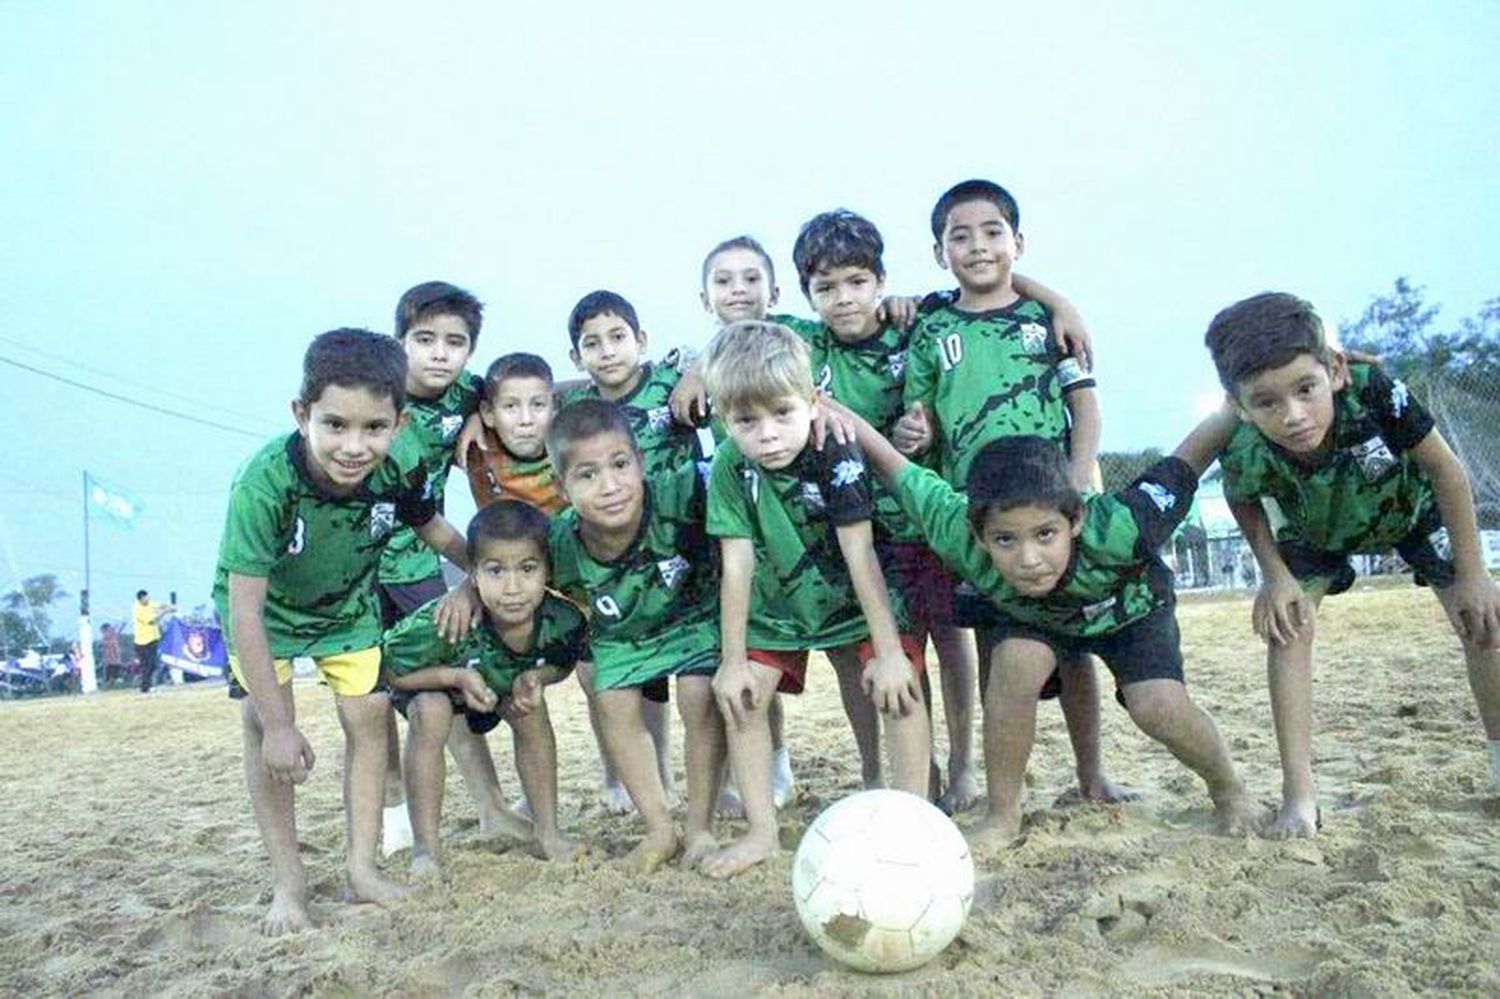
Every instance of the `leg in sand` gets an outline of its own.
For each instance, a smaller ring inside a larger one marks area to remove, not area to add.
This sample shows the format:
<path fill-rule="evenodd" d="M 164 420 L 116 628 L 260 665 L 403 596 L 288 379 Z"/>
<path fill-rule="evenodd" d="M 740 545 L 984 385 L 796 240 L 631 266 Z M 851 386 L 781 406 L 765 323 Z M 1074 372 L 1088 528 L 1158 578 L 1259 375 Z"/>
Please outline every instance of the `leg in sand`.
<path fill-rule="evenodd" d="M 532 822 L 508 808 L 499 780 L 494 761 L 485 736 L 471 731 L 463 714 L 456 714 L 451 723 L 447 738 L 447 747 L 476 806 L 479 819 L 479 838 L 484 839 L 508 838 L 521 842 L 530 842 L 532 837 Z"/>
<path fill-rule="evenodd" d="M 768 711 L 772 751 L 771 772 L 773 801 L 778 811 L 790 801 L 796 786 L 784 737 L 784 708 L 780 693 L 774 693 Z M 746 809 L 733 778 L 730 774 L 719 795 L 716 811 L 719 818 L 742 819 L 746 817 Z"/>
<path fill-rule="evenodd" d="M 1485 648 L 1476 642 L 1464 640 L 1461 636 L 1470 686 L 1476 702 L 1490 749 L 1492 779 L 1496 789 L 1500 791 L 1500 648 Z M 1433 590 L 1452 621 L 1456 613 L 1452 589 L 1446 588 Z"/>
<path fill-rule="evenodd" d="M 930 630 L 930 637 L 937 653 L 945 719 L 949 739 L 948 782 L 938 800 L 939 807 L 949 814 L 970 810 L 980 799 L 974 760 L 974 715 L 977 696 L 977 657 L 973 632 L 946 624 L 933 624 Z"/>
<path fill-rule="evenodd" d="M 405 754 L 407 798 L 413 836 L 410 872 L 415 880 L 435 880 L 441 872 L 440 818 L 446 771 L 444 743 L 455 713 L 448 696 L 444 691 L 423 691 L 415 696 L 408 705 L 409 728 Z"/>
<path fill-rule="evenodd" d="M 642 716 L 643 695 L 638 688 L 624 688 L 596 692 L 601 730 L 608 753 L 631 800 L 646 825 L 645 837 L 625 858 L 626 864 L 643 874 L 651 872 L 673 858 L 679 850 L 680 843 L 660 780 L 653 742 Z"/>
<path fill-rule="evenodd" d="M 409 893 L 410 889 L 383 877 L 376 865 L 386 762 L 386 717 L 390 711 L 388 695 L 380 692 L 354 696 L 336 695 L 338 714 L 346 739 L 345 801 L 348 837 L 347 875 L 350 895 L 357 901 L 388 904 Z"/>
<path fill-rule="evenodd" d="M 665 791 L 669 809 L 675 808 L 679 802 L 671 765 L 672 751 L 670 736 L 670 713 L 667 704 L 643 698 L 642 707 L 642 716 L 655 748 L 659 778 Z"/>
<path fill-rule="evenodd" d="M 710 676 L 681 676 L 676 681 L 678 709 L 684 729 L 684 748 L 687 791 L 687 814 L 682 865 L 694 868 L 719 846 L 713 832 L 714 813 L 726 752 L 724 725 L 712 689 Z"/>
<path fill-rule="evenodd" d="M 991 654 L 991 665 L 983 696 L 983 732 L 988 804 L 988 813 L 971 831 L 968 839 L 976 855 L 1006 848 L 1019 836 L 1022 820 L 1021 801 L 1026 768 L 1034 741 L 1038 696 L 1057 663 L 1052 647 L 1033 639 L 1011 638 L 998 643 Z"/>
<path fill-rule="evenodd" d="M 1175 757 L 1205 781 L 1222 831 L 1229 835 L 1260 831 L 1269 818 L 1266 810 L 1248 794 L 1236 771 L 1223 738 L 1210 716 L 1190 699 L 1183 682 L 1173 679 L 1150 679 L 1123 685 L 1122 690 L 1130 715 L 1140 729 L 1170 750 Z"/>
<path fill-rule="evenodd" d="M 599 752 L 603 773 L 603 787 L 601 797 L 606 813 L 610 815 L 627 815 L 633 807 L 629 796 L 617 773 L 604 736 L 594 684 L 594 665 L 589 662 L 579 662 L 575 670 L 575 675 L 585 694 L 590 725 L 593 731 Z"/>
<path fill-rule="evenodd" d="M 769 721 L 769 703 L 782 675 L 776 668 L 752 662 L 757 707 L 747 708 L 740 723 L 729 717 L 723 717 L 732 772 L 743 797 L 749 825 L 744 836 L 704 858 L 698 867 L 704 874 L 717 879 L 729 878 L 776 855 L 780 850 L 777 812 L 771 789 L 771 745 Z"/>
<path fill-rule="evenodd" d="M 858 689 L 866 704 L 865 710 L 872 713 L 879 719 L 891 757 L 892 769 L 891 787 L 928 798 L 931 758 L 931 733 L 930 718 L 925 704 L 901 716 L 879 712 L 861 684 L 864 663 L 859 659 L 853 647 L 828 651 L 828 656 L 838 674 L 841 692 L 851 687 Z"/>
<path fill-rule="evenodd" d="M 393 708 L 387 718 L 387 746 L 384 791 L 384 806 L 381 829 L 381 855 L 388 857 L 413 845 L 413 830 L 406 803 L 402 766 L 400 737 L 396 721 L 396 712 Z"/>
<path fill-rule="evenodd" d="M 882 769 L 878 712 L 863 688 L 858 663 L 851 650 L 846 651 L 847 663 L 842 669 L 834 651 L 829 653 L 839 684 L 841 700 L 855 740 L 860 759 L 862 786 L 866 789 L 876 789 L 885 787 Z M 925 787 L 927 776 L 924 771 L 923 781 Z M 847 662 L 854 662 L 853 668 L 848 667 Z"/>
<path fill-rule="evenodd" d="M 1105 773 L 1102 763 L 1100 741 L 1100 694 L 1095 656 L 1084 654 L 1069 657 L 1060 664 L 1061 680 L 1060 702 L 1074 754 L 1079 785 L 1075 793 L 1065 794 L 1060 800 L 1066 802 L 1073 800 L 1108 803 L 1135 800 L 1140 795 L 1132 789 L 1113 783 Z"/>
<path fill-rule="evenodd" d="M 567 861 L 574 858 L 578 845 L 560 832 L 557 819 L 557 752 L 555 736 L 545 698 L 533 711 L 518 715 L 513 711 L 508 697 L 501 711 L 512 729 L 515 762 L 526 797 L 531 804 L 532 820 L 528 832 L 534 835 L 534 852 L 544 860 Z"/>
<path fill-rule="evenodd" d="M 268 935 L 279 935 L 311 928 L 313 924 L 307 906 L 307 887 L 305 870 L 300 859 L 296 828 L 293 784 L 273 779 L 265 766 L 262 755 L 262 729 L 252 701 L 247 698 L 241 702 L 241 712 L 245 775 L 253 812 L 270 859 L 273 878 L 273 898 L 262 924 L 262 931 Z M 277 693 L 284 701 L 288 720 L 294 721 L 294 704 L 290 682 L 279 686 Z"/>
<path fill-rule="evenodd" d="M 1271 840 L 1315 836 L 1318 828 L 1318 812 L 1312 762 L 1312 653 L 1315 634 L 1316 608 L 1322 597 L 1321 592 L 1309 592 L 1315 608 L 1313 615 L 1286 645 L 1268 644 L 1267 670 L 1272 711 L 1283 776 L 1282 804 L 1263 834 Z"/>

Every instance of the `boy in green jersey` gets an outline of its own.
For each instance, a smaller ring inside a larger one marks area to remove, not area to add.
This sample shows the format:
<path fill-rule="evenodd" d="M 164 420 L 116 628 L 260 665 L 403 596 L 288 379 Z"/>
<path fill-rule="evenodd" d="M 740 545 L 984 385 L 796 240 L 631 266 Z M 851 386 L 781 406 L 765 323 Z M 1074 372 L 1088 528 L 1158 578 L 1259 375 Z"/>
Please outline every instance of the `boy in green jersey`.
<path fill-rule="evenodd" d="M 1206 782 L 1221 826 L 1230 833 L 1257 827 L 1265 818 L 1236 773 L 1223 739 L 1210 717 L 1187 694 L 1174 607 L 1173 576 L 1156 551 L 1189 512 L 1198 477 L 1229 436 L 1227 413 L 1195 430 L 1177 450 L 1120 493 L 1082 496 L 1071 479 L 1069 464 L 1056 443 L 1036 436 L 1001 437 L 987 444 L 972 461 L 965 496 L 933 472 L 909 462 L 868 423 L 849 414 L 872 468 L 900 500 L 903 509 L 941 559 L 998 607 L 991 666 L 982 690 L 989 813 L 969 837 L 976 850 L 1005 846 L 1021 831 L 1023 778 L 1034 738 L 1037 703 L 1059 660 L 1084 654 L 1100 655 L 1116 677 L 1118 696 L 1139 728 L 1162 744 Z"/>
<path fill-rule="evenodd" d="M 483 613 L 482 622 L 457 644 L 440 635 L 435 619 L 438 600 L 427 604 L 386 632 L 383 649 L 394 688 L 414 694 L 406 712 L 411 728 L 406 755 L 406 776 L 415 837 L 412 853 L 412 875 L 431 878 L 439 874 L 439 826 L 444 783 L 444 747 L 455 719 L 481 739 L 504 719 L 512 727 L 515 761 L 533 820 L 524 832 L 543 859 L 569 859 L 575 845 L 560 834 L 557 824 L 557 753 L 543 688 L 564 678 L 587 653 L 586 621 L 576 606 L 547 590 L 548 517 L 536 508 L 519 500 L 500 499 L 477 512 L 467 530 L 467 551 Z"/>
<path fill-rule="evenodd" d="M 724 755 L 723 728 L 710 686 L 719 658 L 716 554 L 703 526 L 706 497 L 699 466 L 692 461 L 647 481 L 628 415 L 613 402 L 587 398 L 563 407 L 548 434 L 548 449 L 571 507 L 551 522 L 549 561 L 553 585 L 588 609 L 593 684 L 603 745 L 634 805 L 646 824 L 646 835 L 627 858 L 640 871 L 649 872 L 682 851 L 684 866 L 694 866 L 716 846 L 711 827 Z M 676 677 L 678 709 L 683 722 L 687 787 L 687 826 L 681 837 L 673 823 L 655 746 L 642 716 L 645 703 L 664 704 L 670 677 Z"/>
<path fill-rule="evenodd" d="M 736 322 L 722 329 L 710 344 L 703 363 L 714 408 L 723 416 L 731 439 L 714 454 L 709 493 L 708 531 L 720 539 L 723 574 L 721 608 L 724 657 L 713 686 L 729 731 L 730 758 L 750 823 L 746 836 L 704 861 L 704 873 L 724 878 L 771 857 L 779 848 L 775 808 L 771 793 L 768 701 L 773 691 L 801 692 L 809 649 L 825 649 L 838 672 L 844 695 L 869 698 L 884 718 L 897 788 L 926 796 L 929 781 L 930 731 L 920 681 L 922 651 L 915 638 L 901 634 L 872 538 L 873 501 L 862 455 L 854 447 L 829 441 L 820 449 L 810 444 L 816 404 L 807 346 L 786 327 L 763 322 Z"/>
<path fill-rule="evenodd" d="M 429 490 L 429 472 L 417 449 L 397 435 L 403 423 L 406 360 L 396 340 L 363 330 L 338 329 L 317 337 L 306 353 L 301 391 L 292 404 L 299 431 L 272 441 L 241 466 L 232 485 L 213 596 L 228 639 L 232 675 L 248 697 L 242 701 L 246 775 L 252 806 L 271 860 L 275 892 L 263 926 L 271 934 L 310 928 L 306 879 L 296 840 L 293 786 L 304 781 L 313 764 L 313 750 L 296 726 L 291 682 L 293 657 L 311 657 L 334 694 L 346 739 L 345 798 L 349 833 L 348 887 L 355 898 L 384 904 L 406 890 L 381 876 L 376 866 L 389 701 L 379 684 L 381 623 L 375 591 L 376 564 L 396 523 L 411 525 L 423 542 L 461 566 L 467 564 L 462 537 L 438 514 Z"/>
<path fill-rule="evenodd" d="M 1463 645 L 1469 680 L 1488 741 L 1492 780 L 1500 787 L 1500 592 L 1483 565 L 1471 488 L 1464 468 L 1406 385 L 1371 364 L 1350 363 L 1330 344 L 1323 323 L 1310 303 L 1287 293 L 1263 293 L 1225 308 L 1210 324 L 1206 339 L 1221 381 L 1236 402 L 1242 421 L 1222 458 L 1226 497 L 1260 566 L 1263 582 L 1253 610 L 1253 626 L 1268 642 L 1268 679 L 1283 774 L 1283 803 L 1267 835 L 1278 837 L 1314 836 L 1318 823 L 1311 749 L 1311 677 L 1315 614 L 1323 596 L 1348 590 L 1354 579 L 1349 553 L 1397 550 L 1413 568 L 1418 585 L 1431 585 Z M 1285 521 L 1273 535 L 1261 503 L 1273 499 Z"/>
<path fill-rule="evenodd" d="M 930 217 L 937 263 L 952 272 L 959 286 L 957 295 L 933 295 L 924 301 L 907 356 L 904 400 L 910 410 L 892 429 L 891 441 L 908 457 L 926 452 L 925 461 L 957 489 L 964 489 L 970 464 L 985 443 L 1005 436 L 1034 434 L 1056 441 L 1069 456 L 1074 485 L 1084 491 L 1095 489 L 1099 420 L 1094 377 L 1087 367 L 1087 344 L 1059 343 L 1052 308 L 1015 279 L 1013 268 L 1024 249 L 1016 201 L 1000 184 L 972 179 L 954 186 L 939 198 Z M 1098 681 L 1092 659 L 1082 657 L 1061 663 L 1058 679 L 1049 682 L 1046 697 L 1059 696 L 1074 749 L 1082 798 L 1114 802 L 1132 795 L 1107 779 L 1100 756 Z M 987 633 L 990 606 L 964 582 L 957 582 L 954 604 L 955 623 L 978 628 L 980 687 L 989 664 L 984 650 L 994 637 Z"/>

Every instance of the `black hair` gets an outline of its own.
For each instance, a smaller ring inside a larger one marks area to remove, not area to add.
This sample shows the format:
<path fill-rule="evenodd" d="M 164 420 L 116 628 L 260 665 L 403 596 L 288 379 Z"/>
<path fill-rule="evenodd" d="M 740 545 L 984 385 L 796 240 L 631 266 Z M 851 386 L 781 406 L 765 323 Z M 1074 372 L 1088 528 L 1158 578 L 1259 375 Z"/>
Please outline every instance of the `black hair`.
<path fill-rule="evenodd" d="M 542 358 L 533 354 L 522 352 L 515 352 L 503 355 L 492 362 L 486 373 L 484 387 L 485 398 L 493 398 L 501 382 L 510 378 L 536 378 L 542 380 L 550 389 L 554 381 L 554 376 L 549 364 Z"/>
<path fill-rule="evenodd" d="M 971 526 L 977 534 L 981 532 L 990 509 L 1003 511 L 1028 506 L 1056 509 L 1070 521 L 1076 521 L 1083 509 L 1082 497 L 1071 481 L 1067 458 L 1058 444 L 1043 437 L 1024 435 L 994 439 L 979 451 L 970 467 L 966 490 L 969 502 L 968 515 Z"/>
<path fill-rule="evenodd" d="M 882 259 L 884 244 L 878 229 L 865 218 L 844 208 L 817 215 L 802 226 L 793 248 L 793 259 L 804 295 L 808 292 L 811 278 L 818 271 L 849 266 L 867 269 L 883 281 L 885 274 Z"/>
<path fill-rule="evenodd" d="M 398 340 L 365 329 L 341 328 L 320 334 L 313 340 L 304 357 L 302 383 L 299 397 L 302 403 L 309 406 L 316 402 L 329 385 L 349 388 L 365 388 L 377 396 L 389 397 L 398 411 L 404 406 L 407 365 L 405 353 Z"/>
<path fill-rule="evenodd" d="M 491 503 L 479 510 L 471 520 L 466 531 L 467 554 L 471 565 L 477 564 L 480 550 L 485 544 L 496 541 L 510 541 L 529 540 L 534 542 L 544 562 L 548 559 L 548 544 L 549 518 L 545 513 L 528 503 L 519 500 L 502 498 Z"/>
<path fill-rule="evenodd" d="M 960 204 L 976 201 L 986 201 L 995 205 L 1014 231 L 1020 232 L 1019 209 L 1015 198 L 1003 187 L 991 181 L 980 179 L 971 179 L 953 186 L 938 199 L 931 216 L 931 228 L 935 242 L 941 244 L 949 213 Z"/>
<path fill-rule="evenodd" d="M 640 451 L 624 411 L 615 403 L 601 399 L 584 398 L 564 406 L 554 419 L 546 435 L 546 446 L 556 475 L 561 479 L 566 473 L 570 448 L 574 443 L 608 433 L 616 433 L 625 437 L 638 456 Z"/>
<path fill-rule="evenodd" d="M 429 281 L 415 286 L 403 294 L 397 304 L 395 315 L 396 338 L 404 339 L 410 329 L 422 319 L 438 315 L 453 315 L 463 320 L 468 331 L 471 349 L 476 345 L 482 323 L 483 305 L 476 297 L 466 290 L 443 281 Z"/>
<path fill-rule="evenodd" d="M 1233 395 L 1244 382 L 1262 372 L 1280 367 L 1305 354 L 1310 355 L 1327 367 L 1333 357 L 1322 321 L 1311 303 L 1292 294 L 1280 292 L 1264 292 L 1235 303 L 1220 311 L 1209 324 L 1205 339 L 1221 383 Z"/>
<path fill-rule="evenodd" d="M 766 269 L 768 280 L 771 286 L 775 287 L 775 270 L 773 261 L 761 243 L 749 235 L 740 235 L 719 243 L 706 255 L 702 264 L 700 282 L 706 289 L 711 263 L 715 257 L 726 251 L 740 249 L 751 251 L 761 259 Z"/>
<path fill-rule="evenodd" d="M 141 589 L 136 592 L 136 599 L 139 600 L 147 597 L 149 592 L 145 589 Z"/>
<path fill-rule="evenodd" d="M 599 315 L 612 314 L 624 321 L 634 333 L 639 334 L 640 326 L 636 311 L 629 301 L 617 293 L 607 290 L 597 290 L 582 297 L 569 315 L 568 330 L 573 348 L 577 349 L 582 328 L 585 323 Z"/>

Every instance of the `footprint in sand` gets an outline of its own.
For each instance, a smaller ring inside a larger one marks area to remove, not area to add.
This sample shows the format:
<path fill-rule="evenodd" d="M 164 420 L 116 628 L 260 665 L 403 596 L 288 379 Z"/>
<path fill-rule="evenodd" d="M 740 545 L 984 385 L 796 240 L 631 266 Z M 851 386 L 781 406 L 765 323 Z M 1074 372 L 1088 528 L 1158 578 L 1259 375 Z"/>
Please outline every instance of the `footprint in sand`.
<path fill-rule="evenodd" d="M 1246 953 L 1216 941 L 1202 941 L 1193 943 L 1152 946 L 1128 959 L 1119 969 L 1125 976 L 1142 985 L 1160 985 L 1199 975 L 1224 975 L 1270 983 L 1289 983 L 1306 979 L 1314 973 L 1324 958 L 1320 952 L 1308 948 L 1290 947 L 1263 954 Z"/>

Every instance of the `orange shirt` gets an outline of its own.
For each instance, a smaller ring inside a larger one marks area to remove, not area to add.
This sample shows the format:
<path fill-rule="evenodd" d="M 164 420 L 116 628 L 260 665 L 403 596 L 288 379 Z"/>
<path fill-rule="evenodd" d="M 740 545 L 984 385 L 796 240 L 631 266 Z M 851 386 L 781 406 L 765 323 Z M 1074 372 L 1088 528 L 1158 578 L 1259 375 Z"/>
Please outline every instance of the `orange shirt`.
<path fill-rule="evenodd" d="M 501 498 L 519 499 L 534 506 L 552 516 L 568 506 L 554 475 L 550 459 L 545 456 L 530 460 L 517 458 L 505 449 L 495 432 L 486 427 L 484 435 L 489 451 L 483 451 L 471 444 L 467 457 L 467 472 L 475 505 L 480 509 Z"/>

